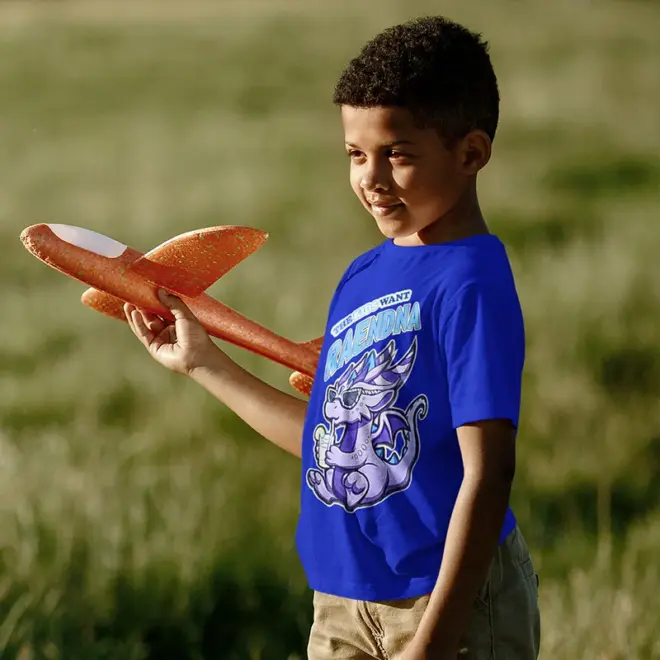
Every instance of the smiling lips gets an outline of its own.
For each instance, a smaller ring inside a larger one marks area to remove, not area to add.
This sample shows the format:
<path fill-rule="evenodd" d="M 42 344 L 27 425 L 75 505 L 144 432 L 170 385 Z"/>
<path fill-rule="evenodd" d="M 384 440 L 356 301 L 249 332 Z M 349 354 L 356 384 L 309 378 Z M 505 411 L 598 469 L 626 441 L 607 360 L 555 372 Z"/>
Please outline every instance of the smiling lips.
<path fill-rule="evenodd" d="M 371 201 L 367 200 L 371 207 L 372 211 L 376 214 L 380 216 L 386 216 L 394 212 L 399 208 L 404 205 L 400 202 L 385 202 L 377 200 Z"/>

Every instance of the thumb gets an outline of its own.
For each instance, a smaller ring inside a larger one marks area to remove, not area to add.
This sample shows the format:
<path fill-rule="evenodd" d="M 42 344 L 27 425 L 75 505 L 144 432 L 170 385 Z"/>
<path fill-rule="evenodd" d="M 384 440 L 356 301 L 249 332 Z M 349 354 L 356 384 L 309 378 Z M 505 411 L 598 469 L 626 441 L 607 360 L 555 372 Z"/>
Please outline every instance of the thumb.
<path fill-rule="evenodd" d="M 158 289 L 157 294 L 159 299 L 172 313 L 176 321 L 177 320 L 196 320 L 193 313 L 191 311 L 180 298 L 162 289 Z"/>

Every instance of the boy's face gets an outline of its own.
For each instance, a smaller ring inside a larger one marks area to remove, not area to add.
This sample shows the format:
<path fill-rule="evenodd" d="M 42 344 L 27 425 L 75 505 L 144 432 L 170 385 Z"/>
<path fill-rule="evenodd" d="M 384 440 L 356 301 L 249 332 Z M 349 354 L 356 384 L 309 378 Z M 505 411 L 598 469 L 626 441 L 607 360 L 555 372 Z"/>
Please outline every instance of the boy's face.
<path fill-rule="evenodd" d="M 375 219 L 382 234 L 401 245 L 412 245 L 423 242 L 418 234 L 455 209 L 468 189 L 472 174 L 476 174 L 475 163 L 470 160 L 469 148 L 463 139 L 448 149 L 435 128 L 419 129 L 409 111 L 394 107 L 357 108 L 343 105 L 341 111 L 347 152 L 350 158 L 350 179 L 352 188 L 364 206 Z"/>

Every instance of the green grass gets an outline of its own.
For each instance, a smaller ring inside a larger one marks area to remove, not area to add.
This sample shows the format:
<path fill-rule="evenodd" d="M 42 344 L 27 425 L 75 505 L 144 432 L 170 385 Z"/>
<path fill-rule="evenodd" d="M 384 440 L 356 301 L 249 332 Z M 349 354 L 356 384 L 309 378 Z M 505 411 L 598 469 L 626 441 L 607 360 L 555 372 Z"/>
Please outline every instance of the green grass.
<path fill-rule="evenodd" d="M 350 259 L 378 239 L 375 228 L 350 195 L 337 113 L 330 103 L 332 86 L 345 61 L 377 30 L 411 16 L 438 11 L 437 2 L 365 4 L 279 1 L 238 3 L 0 2 L 0 215 L 2 312 L 0 329 L 0 658 L 65 659 L 283 660 L 303 657 L 312 604 L 293 546 L 299 483 L 299 464 L 262 441 L 201 390 L 150 361 L 124 326 L 91 313 L 78 303 L 83 287 L 36 262 L 17 239 L 22 227 L 44 221 L 88 226 L 144 251 L 184 230 L 217 224 L 249 224 L 271 232 L 267 245 L 211 289 L 212 294 L 273 329 L 299 341 L 319 335 L 334 284 Z M 582 4 L 563 1 L 467 3 L 450 0 L 441 11 L 487 33 L 502 87 L 502 120 L 492 163 L 482 177 L 482 203 L 493 227 L 509 246 L 526 318 L 529 347 L 514 505 L 542 576 L 544 657 L 607 660 L 660 658 L 659 570 L 660 360 L 660 235 L 657 230 L 660 138 L 657 128 L 660 6 L 651 2 Z M 230 347 L 229 353 L 268 382 L 287 388 L 285 370 Z"/>

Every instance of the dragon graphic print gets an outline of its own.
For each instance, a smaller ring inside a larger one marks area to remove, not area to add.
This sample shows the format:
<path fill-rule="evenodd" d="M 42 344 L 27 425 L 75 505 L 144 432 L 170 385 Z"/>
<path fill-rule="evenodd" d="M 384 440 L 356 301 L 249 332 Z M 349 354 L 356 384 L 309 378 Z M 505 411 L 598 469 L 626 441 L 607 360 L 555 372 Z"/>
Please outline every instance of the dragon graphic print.
<path fill-rule="evenodd" d="M 419 421 L 425 418 L 428 408 L 428 400 L 425 394 L 418 395 L 405 407 L 397 406 L 400 392 L 414 370 L 418 348 L 417 337 L 413 339 L 401 356 L 393 337 L 380 351 L 370 348 L 353 360 L 345 338 L 344 348 L 334 353 L 334 370 L 342 373 L 326 386 L 323 408 L 324 422 L 314 428 L 314 456 L 316 465 L 306 472 L 306 483 L 319 500 L 328 506 L 338 505 L 350 513 L 362 508 L 376 506 L 386 498 L 409 487 L 420 451 Z M 374 340 L 419 329 L 419 305 L 408 302 L 395 309 L 391 308 L 363 319 L 355 330 L 355 338 L 372 336 Z M 340 353 L 348 363 L 345 369 L 340 369 Z M 327 363 L 333 359 L 331 349 Z M 351 346 L 357 345 L 350 336 Z"/>

